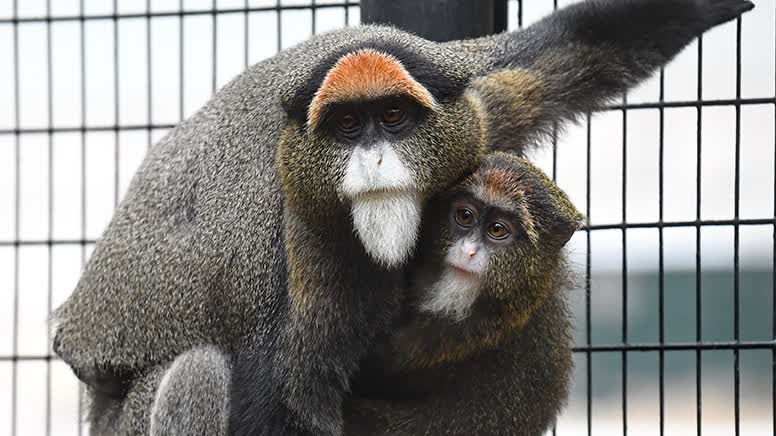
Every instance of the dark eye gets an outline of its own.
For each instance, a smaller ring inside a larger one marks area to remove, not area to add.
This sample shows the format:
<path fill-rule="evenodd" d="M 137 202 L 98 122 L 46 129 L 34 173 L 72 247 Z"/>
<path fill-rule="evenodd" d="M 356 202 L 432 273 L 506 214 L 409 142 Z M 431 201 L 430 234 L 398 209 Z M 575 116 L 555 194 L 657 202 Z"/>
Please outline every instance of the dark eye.
<path fill-rule="evenodd" d="M 490 224 L 487 229 L 487 232 L 490 237 L 496 240 L 502 240 L 508 237 L 511 233 L 508 227 L 504 224 L 497 221 Z"/>
<path fill-rule="evenodd" d="M 382 113 L 382 121 L 387 125 L 394 126 L 402 122 L 405 118 L 405 114 L 403 110 L 399 108 L 392 108 L 387 110 Z"/>
<path fill-rule="evenodd" d="M 357 117 L 350 113 L 344 113 L 338 117 L 337 122 L 337 127 L 345 133 L 355 133 L 360 129 L 361 125 L 360 121 Z"/>
<path fill-rule="evenodd" d="M 460 208 L 456 210 L 455 217 L 456 222 L 462 227 L 469 228 L 475 224 L 476 220 L 476 216 L 474 212 L 467 208 Z"/>

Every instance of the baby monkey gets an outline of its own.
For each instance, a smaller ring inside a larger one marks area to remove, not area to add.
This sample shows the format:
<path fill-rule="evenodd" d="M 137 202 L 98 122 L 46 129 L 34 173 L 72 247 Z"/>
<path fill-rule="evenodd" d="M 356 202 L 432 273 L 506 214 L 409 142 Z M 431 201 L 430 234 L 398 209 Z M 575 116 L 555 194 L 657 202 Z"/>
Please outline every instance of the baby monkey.
<path fill-rule="evenodd" d="M 551 426 L 566 400 L 573 362 L 570 318 L 563 289 L 570 282 L 563 247 L 584 220 L 567 197 L 543 172 L 524 159 L 506 153 L 494 153 L 485 158 L 480 168 L 451 191 L 432 200 L 424 218 L 422 238 L 415 265 L 419 265 L 411 275 L 405 323 L 366 360 L 354 385 L 354 394 L 346 408 L 346 435 L 539 435 Z"/>

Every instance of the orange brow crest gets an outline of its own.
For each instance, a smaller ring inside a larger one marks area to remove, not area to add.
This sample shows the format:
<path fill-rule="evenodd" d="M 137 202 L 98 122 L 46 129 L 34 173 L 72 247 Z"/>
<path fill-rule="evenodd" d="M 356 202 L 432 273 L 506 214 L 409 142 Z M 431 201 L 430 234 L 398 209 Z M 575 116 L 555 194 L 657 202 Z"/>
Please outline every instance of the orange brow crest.
<path fill-rule="evenodd" d="M 320 124 L 326 105 L 345 101 L 363 99 L 373 99 L 393 95 L 408 95 L 422 105 L 430 109 L 434 108 L 436 104 L 434 98 L 428 90 L 411 76 L 398 59 L 388 54 L 370 49 L 364 49 L 349 54 L 339 59 L 335 65 L 330 69 L 312 100 L 308 112 L 308 125 L 312 130 Z"/>
<path fill-rule="evenodd" d="M 525 201 L 527 194 L 525 187 L 519 176 L 512 171 L 501 168 L 487 168 L 476 172 L 470 186 L 474 188 L 473 193 L 482 201 L 499 206 L 505 209 L 519 209 L 521 204 Z"/>

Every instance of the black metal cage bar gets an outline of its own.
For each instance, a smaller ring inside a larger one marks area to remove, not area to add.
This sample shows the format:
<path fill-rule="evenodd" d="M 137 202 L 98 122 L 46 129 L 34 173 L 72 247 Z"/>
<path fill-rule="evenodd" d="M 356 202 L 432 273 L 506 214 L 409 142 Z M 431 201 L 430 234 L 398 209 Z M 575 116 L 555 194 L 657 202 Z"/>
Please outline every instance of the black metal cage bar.
<path fill-rule="evenodd" d="M 773 214 L 753 217 L 742 213 L 742 197 L 748 193 L 741 180 L 746 174 L 741 160 L 748 143 L 742 140 L 746 109 L 768 107 L 776 130 L 776 30 L 772 52 L 759 54 L 772 59 L 774 90 L 750 95 L 743 91 L 743 33 L 748 23 L 746 16 L 732 24 L 735 30 L 735 90 L 732 96 L 710 97 L 704 88 L 704 37 L 696 43 L 696 95 L 677 99 L 668 98 L 666 69 L 657 76 L 657 97 L 644 101 L 625 96 L 604 113 L 619 117 L 618 170 L 621 208 L 616 220 L 591 220 L 597 155 L 596 115 L 586 115 L 578 129 L 579 168 L 584 168 L 585 179 L 578 198 L 589 220 L 578 236 L 580 289 L 576 291 L 577 344 L 574 350 L 577 364 L 576 395 L 571 398 L 570 407 L 581 411 L 573 429 L 552 428 L 552 435 L 558 434 L 599 433 L 596 421 L 601 388 L 620 403 L 605 413 L 619 415 L 616 430 L 601 434 L 628 434 L 634 432 L 634 390 L 644 385 L 640 357 L 654 355 L 657 431 L 668 435 L 671 411 L 667 404 L 675 375 L 671 360 L 675 355 L 687 356 L 691 381 L 695 434 L 704 435 L 707 416 L 708 382 L 720 369 L 708 367 L 719 351 L 730 357 L 732 433 L 746 434 L 746 352 L 769 353 L 766 376 L 770 402 L 768 427 L 776 435 L 776 228 L 776 188 L 773 196 Z M 302 24 L 286 14 L 309 13 L 309 35 L 321 31 L 328 23 L 321 14 L 336 12 L 345 26 L 356 22 L 359 2 L 344 0 L 274 0 L 212 1 L 202 8 L 191 8 L 187 1 L 179 0 L 174 10 L 156 10 L 148 0 L 142 12 L 123 12 L 118 1 L 114 0 L 110 11 L 89 12 L 84 0 L 79 0 L 77 12 L 53 13 L 50 0 L 36 13 L 21 13 L 19 0 L 10 0 L 7 14 L 0 13 L 0 41 L 7 36 L 9 70 L 9 123 L 0 123 L 0 150 L 5 142 L 14 158 L 7 166 L 13 170 L 8 204 L 11 228 L 0 232 L 0 249 L 9 252 L 9 278 L 0 285 L 11 307 L 8 353 L 0 349 L 0 364 L 9 368 L 7 381 L 0 372 L 0 392 L 8 390 L 9 423 L 0 423 L 0 433 L 31 434 L 20 420 L 19 399 L 26 389 L 19 375 L 26 365 L 43 364 L 45 417 L 40 432 L 49 435 L 61 433 L 51 415 L 57 408 L 55 385 L 59 360 L 49 352 L 31 352 L 22 343 L 26 286 L 21 265 L 25 250 L 41 249 L 46 254 L 35 267 L 46 274 L 42 302 L 47 314 L 56 304 L 58 249 L 76 247 L 82 266 L 97 238 L 89 218 L 93 191 L 98 191 L 101 184 L 112 183 L 110 197 L 113 205 L 118 203 L 131 170 L 126 167 L 123 155 L 139 143 L 146 149 L 190 112 L 189 89 L 197 78 L 189 65 L 187 45 L 195 18 L 209 21 L 210 37 L 206 45 L 211 55 L 206 91 L 213 94 L 223 81 L 218 59 L 225 54 L 221 44 L 230 29 L 219 21 L 225 17 L 240 17 L 243 29 L 238 46 L 241 68 L 261 58 L 250 49 L 268 37 L 251 19 L 269 17 L 274 24 L 273 49 L 279 51 L 289 44 L 287 30 L 301 28 Z M 675 110 L 694 112 L 694 123 L 685 127 L 695 131 L 694 158 L 686 170 L 694 173 L 694 216 L 671 220 L 668 203 L 669 123 Z M 709 128 L 709 110 L 732 110 L 732 214 L 728 218 L 704 214 L 706 181 L 716 176 L 706 166 L 718 158 L 704 147 L 704 129 Z M 708 333 L 710 294 L 708 290 L 719 279 L 707 277 L 706 230 L 732 231 L 732 256 L 724 271 L 731 274 L 724 296 L 729 297 L 730 337 Z M 771 237 L 760 242 L 769 246 L 768 286 L 756 297 L 769 302 L 770 327 L 758 335 L 746 334 L 747 311 L 751 306 L 743 238 L 749 228 L 770 228 Z M 629 135 L 635 132 L 656 137 L 656 218 L 644 220 L 631 219 L 633 150 Z M 654 231 L 656 242 L 654 337 L 646 338 L 634 324 L 641 316 L 632 312 L 645 291 L 631 281 L 635 272 L 632 250 L 639 245 L 629 238 L 638 231 Z M 56 54 L 55 26 L 71 23 L 75 29 L 77 88 L 73 93 L 80 103 L 69 123 L 55 120 L 55 97 L 59 84 L 53 60 Z M 619 247 L 617 290 L 610 315 L 617 319 L 615 336 L 608 334 L 600 342 L 599 306 L 608 304 L 598 293 L 596 236 L 614 231 Z M 688 334 L 676 341 L 671 334 L 675 288 L 670 273 L 672 231 L 685 231 L 694 237 L 690 278 L 683 288 L 687 296 Z M 144 30 L 143 66 L 135 71 L 145 73 L 143 117 L 126 120 L 124 104 L 130 97 L 120 84 L 132 76 L 122 68 L 126 41 L 120 26 L 138 21 Z M 25 139 L 43 137 L 45 166 L 33 176 L 44 181 L 43 230 L 34 236 L 22 229 L 25 201 Z M 57 140 L 73 136 L 78 156 L 74 161 L 78 203 L 66 205 L 79 215 L 76 230 L 64 236 L 55 230 L 63 206 L 57 202 Z M 33 27 L 43 33 L 43 81 L 38 84 L 46 98 L 33 102 L 44 115 L 37 124 L 24 121 L 23 71 L 20 66 L 28 54 L 19 33 Z M 159 119 L 158 97 L 167 95 L 167 85 L 154 82 L 157 73 L 156 42 L 163 34 L 154 26 L 162 20 L 175 21 L 178 69 L 168 74 L 177 79 L 174 119 Z M 97 61 L 107 64 L 111 74 L 106 77 L 91 72 L 89 25 L 106 22 L 110 28 L 109 56 Z M 112 181 L 97 179 L 86 169 L 94 164 L 90 155 L 94 135 L 114 143 L 102 165 L 110 167 Z M 110 83 L 111 121 L 90 118 L 89 98 L 97 82 Z M 556 125 L 547 158 L 547 170 L 564 188 L 562 159 L 569 148 L 558 145 L 563 139 Z M 511 28 L 523 27 L 528 1 L 509 0 Z M 656 114 L 656 131 L 643 131 L 636 117 L 651 111 Z M 776 7 L 761 1 L 755 11 L 769 8 L 770 29 L 776 29 Z M 615 377 L 603 376 L 597 369 L 602 359 L 611 360 Z M 768 139 L 775 154 L 759 157 L 776 167 L 776 133 Z M 548 12 L 559 7 L 557 0 L 546 0 Z M 78 422 L 73 433 L 82 434 L 86 428 Z M 143 136 L 140 141 L 126 139 L 133 133 Z M 776 169 L 769 183 L 776 187 Z"/>

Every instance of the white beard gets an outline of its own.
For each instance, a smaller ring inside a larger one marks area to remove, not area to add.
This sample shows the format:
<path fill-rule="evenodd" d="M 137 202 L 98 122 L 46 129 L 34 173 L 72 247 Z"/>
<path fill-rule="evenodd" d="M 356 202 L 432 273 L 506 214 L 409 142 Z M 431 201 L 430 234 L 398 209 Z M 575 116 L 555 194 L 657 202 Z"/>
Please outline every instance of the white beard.
<path fill-rule="evenodd" d="M 354 228 L 366 251 L 375 261 L 387 267 L 396 267 L 406 262 L 415 247 L 421 218 L 421 205 L 417 194 L 411 191 L 401 192 L 385 192 L 359 197 L 352 202 L 352 216 Z"/>
<path fill-rule="evenodd" d="M 411 170 L 405 165 L 389 143 L 385 142 L 367 149 L 358 146 L 351 153 L 342 184 L 341 193 L 352 201 L 352 216 L 354 228 L 366 251 L 373 260 L 387 267 L 396 267 L 406 262 L 415 247 L 421 218 L 421 207 Z"/>
<path fill-rule="evenodd" d="M 473 278 L 469 279 L 462 277 L 460 274 L 446 267 L 440 278 L 428 289 L 426 289 L 419 307 L 421 311 L 452 319 L 457 322 L 461 321 L 468 317 L 471 311 L 473 305 L 479 295 L 479 284 L 478 280 Z"/>

